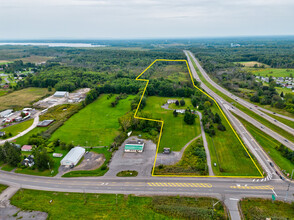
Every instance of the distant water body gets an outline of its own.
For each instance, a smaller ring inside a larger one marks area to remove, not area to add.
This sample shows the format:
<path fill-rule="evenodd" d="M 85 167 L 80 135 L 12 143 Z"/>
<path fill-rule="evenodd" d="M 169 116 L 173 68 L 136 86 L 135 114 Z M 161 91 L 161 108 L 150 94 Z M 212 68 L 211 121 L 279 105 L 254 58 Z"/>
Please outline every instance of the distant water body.
<path fill-rule="evenodd" d="M 6 45 L 21 46 L 41 46 L 58 47 L 105 47 L 108 45 L 98 45 L 87 43 L 20 43 L 6 42 L 8 43 L 3 42 L 5 43 L 0 43 L 0 46 Z"/>

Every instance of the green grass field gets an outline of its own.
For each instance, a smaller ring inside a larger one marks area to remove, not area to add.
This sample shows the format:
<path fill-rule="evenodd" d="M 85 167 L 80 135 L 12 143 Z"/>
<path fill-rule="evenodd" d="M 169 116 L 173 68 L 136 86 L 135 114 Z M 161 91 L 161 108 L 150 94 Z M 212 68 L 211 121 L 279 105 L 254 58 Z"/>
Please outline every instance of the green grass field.
<path fill-rule="evenodd" d="M 179 151 L 191 140 L 200 134 L 201 130 L 200 129 L 200 124 L 199 117 L 196 118 L 194 125 L 189 125 L 184 122 L 183 118 L 183 114 L 179 114 L 178 117 L 173 117 L 173 110 L 167 110 L 160 107 L 166 103 L 168 99 L 177 99 L 175 98 L 169 98 L 163 97 L 149 96 L 147 98 L 146 105 L 142 111 L 143 112 L 151 114 L 153 119 L 159 119 L 164 121 L 163 131 L 158 152 L 162 152 L 164 147 L 171 148 L 172 151 Z"/>
<path fill-rule="evenodd" d="M 39 99 L 39 98 L 43 97 L 48 94 L 52 94 L 45 88 L 25 88 L 27 89 L 23 89 L 1 96 L 0 97 L 0 103 L 1 103 L 0 107 L 0 111 L 9 108 L 15 108 L 19 109 L 25 107 L 30 107 L 32 102 Z"/>
<path fill-rule="evenodd" d="M 48 219 L 57 219 L 61 220 L 66 219 L 197 219 L 201 220 L 212 219 L 228 219 L 222 203 L 218 203 L 215 207 L 213 213 L 211 209 L 212 204 L 217 202 L 218 200 L 211 198 L 207 198 L 201 197 L 197 198 L 189 197 L 171 197 L 155 196 L 151 197 L 116 194 L 92 194 L 74 193 L 52 192 L 30 190 L 20 189 L 11 199 L 11 204 L 16 206 L 23 210 L 34 210 L 48 213 Z M 214 214 L 214 218 L 212 218 L 212 214 Z"/>
<path fill-rule="evenodd" d="M 26 134 L 16 139 L 14 142 L 17 144 L 23 145 L 28 144 L 29 137 L 35 134 L 41 133 L 46 130 L 47 130 L 47 127 L 37 127 L 35 128 Z"/>
<path fill-rule="evenodd" d="M 262 69 L 258 68 L 247 68 L 247 70 L 250 70 L 254 75 L 258 76 L 262 76 L 267 77 L 265 76 L 271 77 L 269 76 L 280 77 L 290 77 L 290 75 L 291 73 L 293 78 L 294 74 L 294 69 L 287 69 L 269 68 Z"/>
<path fill-rule="evenodd" d="M 263 148 L 274 161 L 278 166 L 279 166 L 280 170 L 286 170 L 286 173 L 291 173 L 292 169 L 294 169 L 294 164 L 290 161 L 284 157 L 282 156 L 281 152 L 275 149 L 276 146 L 280 146 L 280 143 L 257 128 L 248 122 L 241 118 L 235 115 L 256 140 Z"/>
<path fill-rule="evenodd" d="M 2 129 L 1 131 L 5 131 L 7 135 L 9 132 L 13 135 L 11 136 L 16 136 L 16 135 L 30 127 L 33 123 L 33 121 L 35 120 L 31 119 L 17 124 L 16 125 L 12 125 Z M 8 136 L 7 138 L 9 138 Z"/>
<path fill-rule="evenodd" d="M 108 146 L 112 143 L 114 138 L 119 134 L 118 130 L 120 126 L 117 119 L 129 111 L 130 111 L 130 104 L 134 96 L 130 95 L 125 99 L 120 100 L 118 105 L 115 107 L 111 107 L 111 102 L 113 102 L 115 98 L 115 95 L 107 101 L 107 95 L 101 95 L 98 99 L 84 108 L 74 115 L 67 121 L 57 131 L 52 134 L 51 141 L 58 138 L 63 141 L 68 143 L 73 142 L 74 145 L 89 146 Z"/>
<path fill-rule="evenodd" d="M 246 220 L 267 219 L 294 219 L 294 203 L 287 203 L 280 201 L 276 201 L 272 202 L 272 201 L 267 199 L 251 198 L 250 199 L 246 198 L 240 201 L 241 208 L 243 215 L 244 216 Z"/>
<path fill-rule="evenodd" d="M 5 190 L 7 187 L 6 185 L 1 185 L 0 183 L 0 195 L 1 193 L 1 192 Z"/>

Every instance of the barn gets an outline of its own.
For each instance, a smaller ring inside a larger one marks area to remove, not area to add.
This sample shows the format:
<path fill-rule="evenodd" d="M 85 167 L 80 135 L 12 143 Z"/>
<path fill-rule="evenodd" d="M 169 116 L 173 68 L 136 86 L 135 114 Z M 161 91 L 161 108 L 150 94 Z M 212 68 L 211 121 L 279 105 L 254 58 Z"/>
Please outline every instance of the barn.
<path fill-rule="evenodd" d="M 61 165 L 67 166 L 71 165 L 75 166 L 78 163 L 85 153 L 85 149 L 81 147 L 75 147 L 71 149 L 68 153 L 61 161 Z"/>

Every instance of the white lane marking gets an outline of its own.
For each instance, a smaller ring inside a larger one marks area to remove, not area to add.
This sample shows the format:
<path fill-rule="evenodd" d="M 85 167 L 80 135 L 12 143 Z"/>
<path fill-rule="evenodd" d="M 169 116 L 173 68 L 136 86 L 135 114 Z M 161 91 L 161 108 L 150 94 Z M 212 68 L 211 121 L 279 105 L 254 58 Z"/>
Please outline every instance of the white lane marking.
<path fill-rule="evenodd" d="M 255 182 L 255 179 L 253 179 L 253 182 Z"/>
<path fill-rule="evenodd" d="M 276 197 L 278 197 L 273 188 L 272 190 Z"/>
<path fill-rule="evenodd" d="M 265 181 L 263 180 L 265 179 L 261 179 L 261 182 Z"/>
<path fill-rule="evenodd" d="M 239 199 L 234 198 L 230 198 L 230 200 L 234 200 L 238 201 Z"/>
<path fill-rule="evenodd" d="M 256 182 L 259 182 L 259 179 L 257 179 Z"/>

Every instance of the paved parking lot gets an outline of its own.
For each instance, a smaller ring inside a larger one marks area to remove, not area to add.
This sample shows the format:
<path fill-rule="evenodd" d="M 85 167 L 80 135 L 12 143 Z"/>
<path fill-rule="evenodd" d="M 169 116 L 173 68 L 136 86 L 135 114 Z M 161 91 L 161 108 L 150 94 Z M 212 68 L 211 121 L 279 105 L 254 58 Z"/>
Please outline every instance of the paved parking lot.
<path fill-rule="evenodd" d="M 155 157 L 156 151 L 156 144 L 149 140 L 145 140 L 141 139 L 145 144 L 143 153 L 133 153 L 129 152 L 125 153 L 124 151 L 124 147 L 126 143 L 130 141 L 134 141 L 138 140 L 138 137 L 129 137 L 119 148 L 114 154 L 111 161 L 109 165 L 109 171 L 104 175 L 110 177 L 115 177 L 117 173 L 121 171 L 130 170 L 134 170 L 138 172 L 138 177 L 149 176 L 151 176 L 151 173 Z"/>

